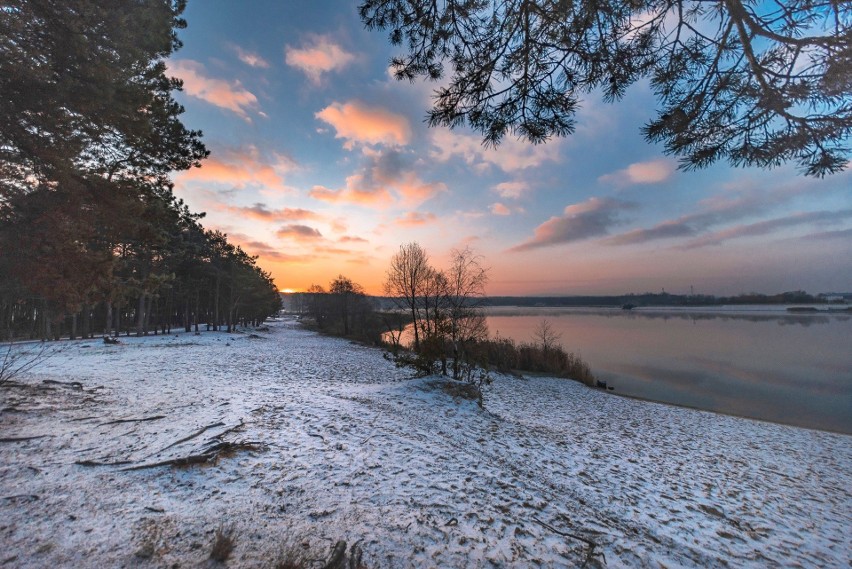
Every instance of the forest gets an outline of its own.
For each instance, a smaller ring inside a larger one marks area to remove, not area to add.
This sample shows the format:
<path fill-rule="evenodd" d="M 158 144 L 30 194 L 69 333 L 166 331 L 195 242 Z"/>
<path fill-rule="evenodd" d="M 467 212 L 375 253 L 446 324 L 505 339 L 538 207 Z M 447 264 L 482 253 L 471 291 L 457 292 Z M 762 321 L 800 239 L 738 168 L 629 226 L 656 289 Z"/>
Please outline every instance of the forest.
<path fill-rule="evenodd" d="M 173 192 L 171 173 L 199 166 L 209 153 L 201 140 L 202 132 L 187 129 L 179 119 L 184 110 L 172 96 L 182 83 L 166 74 L 165 59 L 182 46 L 176 33 L 187 24 L 181 17 L 185 1 L 157 2 L 76 0 L 58 3 L 45 0 L 15 0 L 5 3 L 0 18 L 0 90 L 4 97 L 0 109 L 0 339 L 79 337 L 167 332 L 173 327 L 219 329 L 262 320 L 278 311 L 281 299 L 271 278 L 248 253 L 228 241 L 227 235 L 201 226 L 202 213 L 193 213 Z"/>

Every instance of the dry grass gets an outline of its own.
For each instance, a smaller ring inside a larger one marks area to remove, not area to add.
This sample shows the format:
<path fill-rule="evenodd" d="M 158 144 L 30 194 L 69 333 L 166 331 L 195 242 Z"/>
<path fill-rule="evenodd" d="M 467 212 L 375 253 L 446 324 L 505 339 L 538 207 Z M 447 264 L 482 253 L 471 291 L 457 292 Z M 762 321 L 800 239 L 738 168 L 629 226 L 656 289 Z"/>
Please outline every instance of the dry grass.
<path fill-rule="evenodd" d="M 236 536 L 235 529 L 233 525 L 221 526 L 217 529 L 211 549 L 210 555 L 210 559 L 217 562 L 223 563 L 229 559 L 235 547 L 236 541 Z"/>
<path fill-rule="evenodd" d="M 473 383 L 458 381 L 442 381 L 440 382 L 436 382 L 438 387 L 443 391 L 454 398 L 475 401 L 481 401 L 482 393 L 479 387 Z"/>

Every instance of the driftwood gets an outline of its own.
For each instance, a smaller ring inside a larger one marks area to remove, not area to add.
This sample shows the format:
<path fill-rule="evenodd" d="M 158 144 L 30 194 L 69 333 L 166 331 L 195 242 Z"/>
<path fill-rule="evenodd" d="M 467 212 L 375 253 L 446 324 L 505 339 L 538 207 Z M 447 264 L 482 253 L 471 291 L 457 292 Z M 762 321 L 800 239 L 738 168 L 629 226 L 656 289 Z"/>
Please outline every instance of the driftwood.
<path fill-rule="evenodd" d="M 16 495 L 6 496 L 1 499 L 6 500 L 21 500 L 23 499 L 28 501 L 32 501 L 40 499 L 38 495 L 26 494 Z"/>
<path fill-rule="evenodd" d="M 243 441 L 241 442 L 219 442 L 209 447 L 200 453 L 178 458 L 132 466 L 121 469 L 123 471 L 131 471 L 155 468 L 166 466 L 184 467 L 193 465 L 211 463 L 221 456 L 227 456 L 239 450 L 257 450 L 262 447 L 261 443 L 250 441 Z"/>
<path fill-rule="evenodd" d="M 580 567 L 585 567 L 590 562 L 593 557 L 595 549 L 598 547 L 598 544 L 592 540 L 576 534 L 561 531 L 546 523 L 534 517 L 531 520 L 559 535 L 572 538 L 582 542 L 588 545 L 588 549 L 584 561 Z"/>
<path fill-rule="evenodd" d="M 70 387 L 78 390 L 82 390 L 83 386 L 81 382 L 76 381 L 70 382 L 65 382 L 54 380 L 47 379 L 42 381 L 43 384 L 60 385 Z"/>
<path fill-rule="evenodd" d="M 120 419 L 109 421 L 99 424 L 99 426 L 124 423 L 152 421 L 162 419 L 166 417 L 162 415 L 158 415 L 156 416 L 146 417 L 142 418 L 128 419 Z"/>
<path fill-rule="evenodd" d="M 16 437 L 12 437 L 0 438 L 0 443 L 9 443 L 26 441 L 48 437 L 50 435 L 37 435 L 39 436 Z"/>
<path fill-rule="evenodd" d="M 77 465 L 87 467 L 112 466 L 119 466 L 129 464 L 132 462 L 130 461 L 103 462 L 88 460 L 81 461 L 75 461 L 74 464 Z"/>
<path fill-rule="evenodd" d="M 122 471 L 131 471 L 155 468 L 163 466 L 175 466 L 182 467 L 191 465 L 208 463 L 216 457 L 216 453 L 200 453 L 202 454 L 191 455 L 184 457 L 157 462 L 139 465 L 123 468 Z"/>

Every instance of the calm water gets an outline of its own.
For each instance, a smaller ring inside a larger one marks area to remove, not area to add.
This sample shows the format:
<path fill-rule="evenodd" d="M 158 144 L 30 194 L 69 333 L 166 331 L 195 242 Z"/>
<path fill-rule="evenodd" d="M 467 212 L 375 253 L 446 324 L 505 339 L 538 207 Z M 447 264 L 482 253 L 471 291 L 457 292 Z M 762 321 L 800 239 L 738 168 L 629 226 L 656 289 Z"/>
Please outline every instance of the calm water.
<path fill-rule="evenodd" d="M 590 365 L 596 376 L 614 387 L 617 393 L 726 413 L 814 428 L 852 433 L 852 314 L 790 314 L 782 307 L 748 307 L 703 309 L 699 312 L 675 309 L 587 309 L 515 308 L 489 308 L 488 319 L 490 333 L 520 341 L 530 341 L 537 325 L 545 318 L 561 336 L 561 342 L 567 350 L 580 354 Z"/>

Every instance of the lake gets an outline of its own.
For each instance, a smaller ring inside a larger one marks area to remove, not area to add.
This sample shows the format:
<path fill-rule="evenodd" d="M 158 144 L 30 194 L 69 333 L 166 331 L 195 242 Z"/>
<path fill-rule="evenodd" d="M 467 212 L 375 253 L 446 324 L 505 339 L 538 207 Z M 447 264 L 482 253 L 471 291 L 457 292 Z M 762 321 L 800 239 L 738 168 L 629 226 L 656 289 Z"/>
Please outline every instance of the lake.
<path fill-rule="evenodd" d="M 490 334 L 528 342 L 542 319 L 548 320 L 566 349 L 582 356 L 590 365 L 594 374 L 624 395 L 770 421 L 852 434 L 852 314 L 839 312 L 789 313 L 784 306 L 742 306 L 681 309 L 677 308 L 604 309 L 495 307 L 487 309 Z"/>

